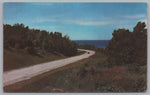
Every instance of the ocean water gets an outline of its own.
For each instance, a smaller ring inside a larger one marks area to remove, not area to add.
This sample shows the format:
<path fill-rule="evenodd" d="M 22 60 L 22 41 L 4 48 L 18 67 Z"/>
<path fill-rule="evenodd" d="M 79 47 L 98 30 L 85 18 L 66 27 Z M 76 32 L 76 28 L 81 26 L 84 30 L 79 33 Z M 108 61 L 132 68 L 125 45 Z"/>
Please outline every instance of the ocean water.
<path fill-rule="evenodd" d="M 108 44 L 110 40 L 72 40 L 75 42 L 80 45 L 86 44 L 93 45 L 96 47 L 101 48 L 105 48 Z"/>

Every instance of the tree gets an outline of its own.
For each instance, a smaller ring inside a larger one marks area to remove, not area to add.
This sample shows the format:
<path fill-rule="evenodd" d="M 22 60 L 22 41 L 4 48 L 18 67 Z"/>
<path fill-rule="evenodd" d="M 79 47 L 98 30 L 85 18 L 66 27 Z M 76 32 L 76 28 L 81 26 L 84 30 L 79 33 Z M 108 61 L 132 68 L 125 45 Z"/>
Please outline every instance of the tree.
<path fill-rule="evenodd" d="M 108 60 L 110 64 L 120 65 L 129 64 L 133 64 L 138 66 L 142 65 L 146 65 L 147 61 L 147 30 L 144 28 L 146 27 L 145 23 L 138 22 L 138 24 L 134 27 L 134 31 L 132 32 L 128 31 L 130 30 L 122 29 L 114 30 L 113 35 L 112 33 L 113 37 L 110 41 L 105 50 L 108 56 L 109 56 Z"/>
<path fill-rule="evenodd" d="M 19 49 L 23 49 L 27 50 L 30 54 L 37 55 L 45 55 L 47 53 L 52 53 L 57 52 L 61 53 L 66 56 L 72 56 L 76 54 L 77 50 L 77 46 L 74 42 L 70 41 L 69 37 L 67 36 L 62 37 L 62 33 L 58 32 L 52 33 L 54 32 L 49 33 L 48 31 L 44 30 L 31 29 L 30 30 L 28 26 L 25 27 L 25 25 L 21 23 L 22 24 L 17 23 L 12 26 L 7 24 L 5 25 L 4 26 L 4 47 L 5 49 L 12 48 Z"/>

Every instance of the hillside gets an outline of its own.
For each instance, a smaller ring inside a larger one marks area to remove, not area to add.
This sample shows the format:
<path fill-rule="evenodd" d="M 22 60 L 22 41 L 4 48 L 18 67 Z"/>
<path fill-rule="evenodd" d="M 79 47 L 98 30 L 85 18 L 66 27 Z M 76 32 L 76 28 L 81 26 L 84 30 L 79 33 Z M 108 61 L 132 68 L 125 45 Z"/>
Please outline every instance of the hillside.
<path fill-rule="evenodd" d="M 58 59 L 65 58 L 67 57 L 59 53 L 48 53 L 44 56 L 43 57 L 32 55 L 29 53 L 23 50 L 19 50 L 15 49 L 10 50 L 4 49 L 4 69 L 3 67 L 4 71 L 6 71 L 16 69 L 25 67 L 38 64 L 45 62 L 46 62 Z"/>
<path fill-rule="evenodd" d="M 50 32 L 43 30 L 33 29 L 29 29 L 29 27 L 28 26 L 24 26 L 24 24 L 17 24 L 19 23 L 12 25 L 7 25 L 9 24 L 4 25 L 4 71 L 20 68 L 28 66 L 33 65 L 44 62 L 62 58 L 76 55 L 78 54 L 77 49 L 77 44 L 70 40 L 68 36 L 67 35 L 63 36 L 62 37 L 62 33 L 58 32 Z"/>

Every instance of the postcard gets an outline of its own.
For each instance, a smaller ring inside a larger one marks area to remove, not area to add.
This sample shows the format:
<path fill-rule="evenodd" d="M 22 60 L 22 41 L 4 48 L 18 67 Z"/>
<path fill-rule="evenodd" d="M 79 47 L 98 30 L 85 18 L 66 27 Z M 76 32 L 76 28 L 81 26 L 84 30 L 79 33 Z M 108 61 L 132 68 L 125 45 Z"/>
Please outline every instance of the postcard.
<path fill-rule="evenodd" d="M 17 92 L 36 93 L 57 93 L 55 92 L 64 93 L 81 93 L 87 93 L 122 92 L 147 92 L 147 18 L 147 3 L 125 2 L 50 2 L 4 2 L 3 5 L 3 76 L 3 91 L 11 93 Z"/>

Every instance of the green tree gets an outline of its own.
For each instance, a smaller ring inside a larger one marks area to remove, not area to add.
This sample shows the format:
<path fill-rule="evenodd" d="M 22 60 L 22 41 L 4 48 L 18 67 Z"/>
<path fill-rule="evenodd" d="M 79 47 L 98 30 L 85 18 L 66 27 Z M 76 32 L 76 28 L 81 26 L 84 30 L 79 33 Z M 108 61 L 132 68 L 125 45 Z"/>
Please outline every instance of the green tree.
<path fill-rule="evenodd" d="M 111 65 L 121 65 L 134 64 L 135 68 L 137 66 L 146 65 L 147 61 L 147 30 L 144 28 L 146 27 L 145 23 L 138 22 L 138 24 L 134 27 L 134 31 L 132 32 L 128 31 L 130 30 L 122 29 L 114 30 L 113 35 L 112 33 L 113 37 L 110 41 L 105 50 L 108 56 L 108 60 Z"/>
<path fill-rule="evenodd" d="M 68 36 L 62 36 L 62 33 L 58 32 L 54 32 L 49 33 L 49 32 L 45 30 L 31 29 L 30 30 L 28 26 L 25 27 L 25 25 L 21 23 L 22 24 L 17 23 L 12 26 L 7 24 L 5 25 L 4 26 L 4 48 L 6 49 L 10 48 L 23 49 L 27 50 L 30 54 L 37 55 L 44 55 L 49 52 L 52 53 L 56 52 L 61 53 L 66 56 L 72 56 L 76 54 L 77 50 L 77 45 L 73 42 L 70 40 Z"/>

